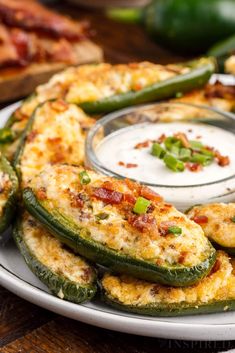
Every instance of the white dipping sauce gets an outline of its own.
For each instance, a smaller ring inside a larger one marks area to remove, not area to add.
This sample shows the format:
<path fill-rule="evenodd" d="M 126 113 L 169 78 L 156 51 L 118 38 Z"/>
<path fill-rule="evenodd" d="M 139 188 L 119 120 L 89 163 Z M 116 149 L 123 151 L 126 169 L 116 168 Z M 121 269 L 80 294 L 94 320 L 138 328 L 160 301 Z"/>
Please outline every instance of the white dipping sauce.
<path fill-rule="evenodd" d="M 235 179 L 224 181 L 222 180 L 232 177 L 235 173 L 235 155 L 234 151 L 235 143 L 235 135 L 220 128 L 212 126 L 196 123 L 177 122 L 171 123 L 145 123 L 121 129 L 105 137 L 96 148 L 96 155 L 99 161 L 109 170 L 121 176 L 137 180 L 143 183 L 147 183 L 157 185 L 154 189 L 164 196 L 167 201 L 175 203 L 178 207 L 183 208 L 195 203 L 221 201 L 221 196 L 225 202 L 235 200 L 235 196 L 230 190 L 235 188 Z M 170 136 L 178 132 L 184 132 L 190 140 L 197 140 L 208 146 L 218 149 L 221 154 L 230 158 L 230 165 L 222 167 L 215 162 L 198 172 L 192 172 L 187 170 L 177 173 L 170 170 L 166 167 L 163 161 L 151 155 L 151 151 L 152 143 L 148 148 L 135 149 L 136 145 L 147 140 L 156 140 L 163 134 Z M 119 165 L 119 162 L 137 164 L 136 168 L 128 168 Z M 202 186 L 199 184 L 208 184 L 213 183 L 210 185 Z"/>

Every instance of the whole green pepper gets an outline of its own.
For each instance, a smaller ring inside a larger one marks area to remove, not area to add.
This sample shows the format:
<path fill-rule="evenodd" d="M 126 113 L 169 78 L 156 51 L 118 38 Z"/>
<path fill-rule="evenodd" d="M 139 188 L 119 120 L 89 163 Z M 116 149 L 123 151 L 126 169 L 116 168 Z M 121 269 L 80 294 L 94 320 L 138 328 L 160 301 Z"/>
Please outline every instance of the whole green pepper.
<path fill-rule="evenodd" d="M 178 52 L 185 53 L 201 53 L 205 51 L 216 42 L 225 38 L 235 33 L 235 0 L 153 0 L 144 9 L 113 9 L 108 12 L 109 16 L 115 19 L 119 19 L 128 22 L 138 22 L 143 24 L 148 32 L 155 38 L 158 43 L 163 45 Z"/>

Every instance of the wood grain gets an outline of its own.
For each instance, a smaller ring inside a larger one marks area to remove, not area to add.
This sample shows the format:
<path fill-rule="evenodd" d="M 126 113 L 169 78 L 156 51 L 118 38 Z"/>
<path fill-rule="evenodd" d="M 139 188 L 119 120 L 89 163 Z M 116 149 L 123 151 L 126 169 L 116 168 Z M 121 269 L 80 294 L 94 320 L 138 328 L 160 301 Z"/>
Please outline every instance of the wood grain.
<path fill-rule="evenodd" d="M 172 352 L 187 353 L 208 353 L 225 351 L 235 347 L 235 341 L 225 342 L 188 342 L 148 338 L 118 333 L 94 327 L 52 314 L 21 299 L 0 287 L 0 348 L 0 353 L 97 353 L 168 353 Z M 75 18 L 87 17 L 96 29 L 96 36 L 92 39 L 103 47 L 106 60 L 114 63 L 144 60 L 148 60 L 161 63 L 175 62 L 184 59 L 166 51 L 150 40 L 144 33 L 140 27 L 133 25 L 126 25 L 113 22 L 105 18 L 101 12 L 89 12 L 72 7 L 58 6 L 63 13 L 68 13 Z"/>

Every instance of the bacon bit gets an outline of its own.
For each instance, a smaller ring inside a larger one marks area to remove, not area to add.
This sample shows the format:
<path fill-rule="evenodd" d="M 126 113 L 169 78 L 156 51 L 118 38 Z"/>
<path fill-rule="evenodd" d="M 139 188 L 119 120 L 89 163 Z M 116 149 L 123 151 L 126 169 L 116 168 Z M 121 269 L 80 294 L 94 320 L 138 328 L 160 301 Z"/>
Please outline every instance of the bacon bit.
<path fill-rule="evenodd" d="M 44 187 L 40 187 L 38 191 L 37 192 L 37 198 L 42 201 L 47 199 L 46 190 L 46 188 Z"/>
<path fill-rule="evenodd" d="M 130 194 L 124 194 L 123 197 L 123 201 L 124 201 L 131 204 L 135 204 L 136 200 L 136 198 Z"/>
<path fill-rule="evenodd" d="M 192 220 L 196 223 L 200 225 L 200 224 L 204 224 L 208 223 L 208 217 L 204 215 L 197 215 L 199 216 L 195 216 Z"/>
<path fill-rule="evenodd" d="M 163 198 L 157 193 L 149 188 L 145 186 L 142 186 L 140 190 L 140 196 L 141 196 L 149 200 L 156 202 L 156 203 L 164 201 L 163 200 Z"/>
<path fill-rule="evenodd" d="M 235 87 L 233 86 L 226 86 L 221 83 L 222 82 L 217 81 L 212 85 L 206 85 L 205 90 L 205 97 L 210 99 L 211 98 L 215 98 L 234 99 L 235 91 Z"/>
<path fill-rule="evenodd" d="M 198 135 L 197 134 L 196 139 L 201 139 L 203 137 L 200 135 Z"/>
<path fill-rule="evenodd" d="M 162 134 L 157 140 L 157 141 L 159 144 L 163 143 L 166 139 L 166 135 L 164 134 Z"/>
<path fill-rule="evenodd" d="M 185 133 L 179 132 L 177 133 L 176 134 L 175 132 L 174 137 L 180 140 L 183 146 L 183 147 L 188 148 L 190 148 L 190 144 L 188 139 Z"/>
<path fill-rule="evenodd" d="M 151 141 L 149 140 L 147 140 L 136 144 L 134 147 L 136 149 L 146 148 L 150 146 Z"/>
<path fill-rule="evenodd" d="M 22 113 L 19 108 L 14 112 L 14 119 L 15 117 L 17 121 L 19 121 L 28 119 L 28 115 Z"/>
<path fill-rule="evenodd" d="M 61 142 L 62 138 L 60 137 L 56 137 L 52 138 L 48 138 L 47 141 L 49 144 L 57 144 Z"/>
<path fill-rule="evenodd" d="M 98 187 L 93 189 L 92 196 L 103 201 L 104 202 L 110 204 L 119 204 L 122 202 L 123 198 L 123 194 L 119 192 L 102 187 Z"/>
<path fill-rule="evenodd" d="M 119 164 L 117 165 L 122 166 L 128 168 L 134 168 L 138 167 L 138 164 L 132 163 L 125 163 L 121 161 L 117 163 Z"/>
<path fill-rule="evenodd" d="M 177 223 L 174 221 L 164 221 L 166 222 L 161 222 L 159 226 L 159 229 L 160 235 L 165 236 L 168 234 L 169 227 L 173 227 L 176 226 Z"/>
<path fill-rule="evenodd" d="M 140 192 L 141 186 L 140 184 L 129 179 L 124 179 L 124 182 L 133 195 L 136 197 L 140 196 Z"/>
<path fill-rule="evenodd" d="M 210 274 L 208 275 L 211 275 L 215 273 L 220 269 L 221 265 L 221 263 L 219 259 L 216 259 L 216 261 L 214 265 L 211 270 Z"/>
<path fill-rule="evenodd" d="M 51 102 L 51 105 L 52 109 L 53 109 L 59 112 L 63 112 L 68 109 L 68 104 L 62 100 L 58 100 Z"/>
<path fill-rule="evenodd" d="M 155 234 L 158 233 L 157 227 L 156 224 L 156 219 L 152 216 L 148 214 L 136 215 L 131 214 L 131 215 L 128 216 L 128 221 L 132 226 L 138 230 L 143 233 L 152 231 L 154 235 Z"/>
<path fill-rule="evenodd" d="M 38 134 L 36 130 L 32 130 L 28 135 L 27 138 L 27 142 L 33 142 L 33 141 L 37 135 Z"/>
<path fill-rule="evenodd" d="M 222 156 L 218 150 L 214 151 L 214 154 L 217 161 L 218 165 L 222 167 L 226 166 L 230 164 L 230 158 L 227 156 Z"/>
<path fill-rule="evenodd" d="M 188 252 L 186 251 L 182 251 L 178 259 L 178 263 L 181 264 L 183 264 L 185 260 L 186 256 L 187 258 Z"/>
<path fill-rule="evenodd" d="M 79 192 L 79 194 L 74 194 L 76 193 L 68 192 L 70 193 L 71 201 L 70 203 L 71 207 L 78 208 L 82 208 L 84 205 L 84 201 L 82 196 Z"/>
<path fill-rule="evenodd" d="M 136 83 L 133 88 L 134 88 L 135 91 L 138 91 L 142 89 L 143 87 L 140 83 Z"/>
<path fill-rule="evenodd" d="M 134 168 L 138 167 L 138 164 L 132 163 L 127 163 L 126 166 L 126 168 Z"/>
<path fill-rule="evenodd" d="M 189 171 L 194 172 L 198 172 L 202 170 L 203 168 L 201 164 L 197 163 L 191 163 L 187 162 L 186 164 L 185 162 L 185 166 Z"/>

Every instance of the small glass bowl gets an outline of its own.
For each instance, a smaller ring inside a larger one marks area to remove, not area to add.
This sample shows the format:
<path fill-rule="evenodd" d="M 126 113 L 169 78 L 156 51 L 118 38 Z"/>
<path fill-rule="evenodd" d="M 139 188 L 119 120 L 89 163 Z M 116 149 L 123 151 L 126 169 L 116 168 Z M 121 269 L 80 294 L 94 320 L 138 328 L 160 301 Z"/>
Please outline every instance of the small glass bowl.
<path fill-rule="evenodd" d="M 138 124 L 144 124 L 142 125 L 165 123 L 170 124 L 178 122 L 198 124 L 220 128 L 225 132 L 230 132 L 234 137 L 235 143 L 235 115 L 210 108 L 191 104 L 179 103 L 158 103 L 147 105 L 137 106 L 115 112 L 107 115 L 98 121 L 91 129 L 88 134 L 86 141 L 86 151 L 85 162 L 88 167 L 102 174 L 118 178 L 122 178 L 126 177 L 139 182 L 151 188 L 164 197 L 166 201 L 172 203 L 181 210 L 185 210 L 195 204 L 214 202 L 233 202 L 235 199 L 235 157 L 228 169 L 223 171 L 222 176 L 214 172 L 211 180 L 202 181 L 202 176 L 194 176 L 194 182 L 192 183 L 187 180 L 188 172 L 178 173 L 168 172 L 173 174 L 172 180 L 175 179 L 179 180 L 179 173 L 181 178 L 181 183 L 165 183 L 165 180 L 160 180 L 155 183 L 143 180 L 140 176 L 136 177 L 126 176 L 127 170 L 123 169 L 123 174 L 103 163 L 97 152 L 104 140 L 121 133 L 128 130 L 121 130 L 124 129 L 134 127 Z M 220 151 L 221 145 L 220 141 L 216 141 L 216 146 Z M 110 149 L 110 161 L 114 158 Z M 230 153 L 234 156 L 234 148 Z M 192 174 L 198 175 L 196 172 Z"/>

